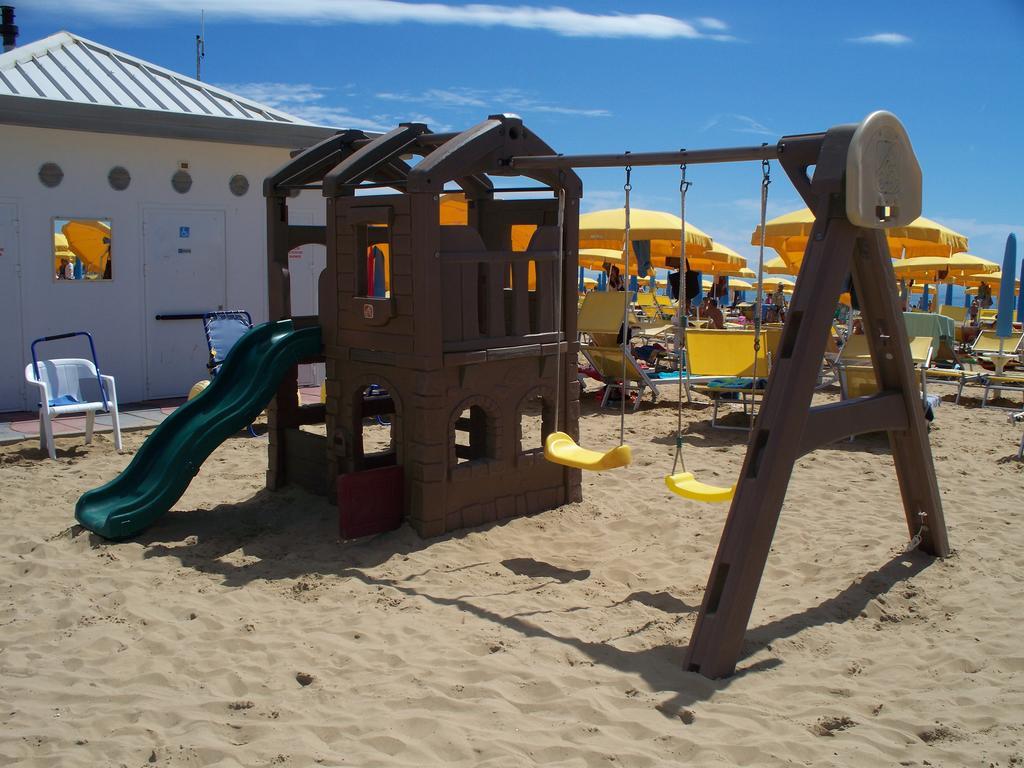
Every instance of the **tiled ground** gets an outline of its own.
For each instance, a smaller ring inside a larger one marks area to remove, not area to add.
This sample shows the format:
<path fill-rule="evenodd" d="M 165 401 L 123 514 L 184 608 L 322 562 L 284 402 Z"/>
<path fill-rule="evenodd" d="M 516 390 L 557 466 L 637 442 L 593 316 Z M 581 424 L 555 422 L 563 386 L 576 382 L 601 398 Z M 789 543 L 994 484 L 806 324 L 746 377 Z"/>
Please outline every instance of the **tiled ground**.
<path fill-rule="evenodd" d="M 120 422 L 122 431 L 156 426 L 183 402 L 184 398 L 170 400 L 150 401 L 122 406 L 120 412 Z M 30 412 L 9 412 L 0 414 L 0 443 L 37 438 L 39 433 L 38 414 Z M 86 419 L 84 415 L 61 416 L 53 421 L 55 435 L 64 436 L 84 433 Z M 320 387 L 305 387 L 298 390 L 303 404 L 319 403 Z M 111 418 L 109 414 L 98 414 L 96 418 L 95 432 L 111 431 Z"/>

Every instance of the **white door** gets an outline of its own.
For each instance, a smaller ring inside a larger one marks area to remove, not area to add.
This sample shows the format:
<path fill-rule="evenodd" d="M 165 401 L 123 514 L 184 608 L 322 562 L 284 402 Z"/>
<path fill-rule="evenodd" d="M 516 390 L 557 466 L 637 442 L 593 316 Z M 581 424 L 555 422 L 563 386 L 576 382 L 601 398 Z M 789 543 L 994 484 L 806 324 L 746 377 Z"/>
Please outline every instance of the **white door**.
<path fill-rule="evenodd" d="M 291 310 L 293 316 L 314 315 L 318 314 L 318 279 L 326 264 L 326 248 L 321 245 L 306 244 L 292 249 L 289 253 L 289 270 L 291 289 Z M 299 365 L 298 382 L 300 386 L 318 386 L 325 380 L 325 363 Z M 299 225 L 310 225 L 314 223 L 312 212 L 304 211 L 290 212 L 289 223 Z"/>
<path fill-rule="evenodd" d="M 21 296 L 21 269 L 19 260 L 17 208 L 12 204 L 0 203 L 0 411 L 20 410 L 24 408 L 24 367 L 30 361 L 28 349 L 22 337 Z"/>
<path fill-rule="evenodd" d="M 197 314 L 223 309 L 226 298 L 226 243 L 224 211 L 207 210 L 145 209 L 143 215 L 146 316 L 147 378 L 147 398 L 175 397 L 185 395 L 196 381 L 207 378 L 208 351 L 201 319 L 155 319 L 159 315 Z"/>

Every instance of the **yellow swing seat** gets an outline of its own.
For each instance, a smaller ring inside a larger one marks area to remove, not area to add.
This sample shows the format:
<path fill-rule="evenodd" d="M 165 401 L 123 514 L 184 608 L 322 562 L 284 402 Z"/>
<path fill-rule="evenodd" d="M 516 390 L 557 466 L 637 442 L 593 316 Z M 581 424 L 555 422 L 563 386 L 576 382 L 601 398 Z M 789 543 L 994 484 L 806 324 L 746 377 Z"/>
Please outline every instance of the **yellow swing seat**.
<path fill-rule="evenodd" d="M 665 476 L 665 483 L 669 490 L 682 497 L 701 502 L 722 502 L 729 501 L 733 498 L 735 491 L 735 485 L 728 487 L 710 485 L 697 480 L 691 472 L 682 472 Z"/>
<path fill-rule="evenodd" d="M 587 471 L 603 471 L 628 466 L 632 459 L 631 448 L 626 445 L 620 445 L 604 453 L 583 448 L 577 445 L 571 436 L 563 432 L 553 432 L 546 438 L 544 446 L 545 458 L 550 462 Z"/>

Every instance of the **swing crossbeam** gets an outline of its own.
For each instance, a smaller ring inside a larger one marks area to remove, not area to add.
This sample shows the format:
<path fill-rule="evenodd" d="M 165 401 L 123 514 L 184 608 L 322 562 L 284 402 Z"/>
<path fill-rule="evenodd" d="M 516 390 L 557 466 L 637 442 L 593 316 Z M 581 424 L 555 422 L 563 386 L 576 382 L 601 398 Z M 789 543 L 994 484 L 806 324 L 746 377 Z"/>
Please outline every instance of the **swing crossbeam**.
<path fill-rule="evenodd" d="M 787 142 L 783 140 L 775 144 L 766 144 L 748 147 L 666 151 L 634 153 L 599 154 L 516 156 L 509 159 L 509 165 L 516 170 L 534 170 L 639 166 L 712 164 L 769 160 L 777 160 L 783 155 Z M 820 134 L 817 138 L 823 138 L 825 134 Z"/>

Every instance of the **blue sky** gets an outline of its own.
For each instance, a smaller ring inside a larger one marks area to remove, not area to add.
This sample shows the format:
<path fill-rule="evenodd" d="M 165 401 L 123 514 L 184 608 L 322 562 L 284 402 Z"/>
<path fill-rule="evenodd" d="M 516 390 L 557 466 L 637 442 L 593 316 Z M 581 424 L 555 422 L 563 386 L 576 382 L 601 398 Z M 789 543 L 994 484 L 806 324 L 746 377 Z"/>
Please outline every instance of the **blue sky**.
<path fill-rule="evenodd" d="M 924 214 L 969 235 L 972 254 L 1000 261 L 1007 233 L 1024 234 L 1024 8 L 1022 0 L 859 2 L 667 2 L 655 0 L 493 4 L 399 2 L 394 0 L 163 0 L 38 0 L 16 6 L 23 44 L 64 29 L 188 75 L 195 75 L 195 40 L 202 8 L 206 15 L 204 80 L 320 123 L 382 130 L 404 120 L 426 121 L 436 130 L 463 130 L 493 112 L 516 112 L 558 152 L 642 151 L 758 144 L 858 120 L 875 109 L 893 110 L 905 123 L 924 172 Z M 749 237 L 757 222 L 760 168 L 752 165 L 692 167 L 687 217 L 721 242 L 755 258 Z M 677 169 L 634 170 L 634 206 L 678 211 Z M 584 170 L 584 210 L 622 206 L 621 172 Z M 780 168 L 774 168 L 769 217 L 802 205 Z"/>

